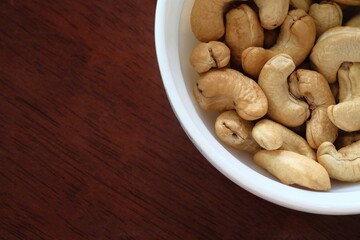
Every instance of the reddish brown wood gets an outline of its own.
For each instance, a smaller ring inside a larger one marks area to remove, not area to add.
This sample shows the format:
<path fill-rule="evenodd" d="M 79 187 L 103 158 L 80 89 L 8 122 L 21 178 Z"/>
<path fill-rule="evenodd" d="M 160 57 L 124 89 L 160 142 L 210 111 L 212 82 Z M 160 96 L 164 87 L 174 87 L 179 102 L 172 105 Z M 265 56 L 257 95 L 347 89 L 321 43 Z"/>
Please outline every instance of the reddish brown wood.
<path fill-rule="evenodd" d="M 114 0 L 94 1 L 52 0 L 32 1 L 2 0 L 0 4 L 0 233 L 0 239 L 267 239 L 354 239 L 360 237 L 360 216 L 323 216 L 298 212 L 280 207 L 256 197 L 234 184 L 212 167 L 196 149 L 184 133 L 169 104 L 161 81 L 154 48 L 154 19 L 156 0 Z"/>

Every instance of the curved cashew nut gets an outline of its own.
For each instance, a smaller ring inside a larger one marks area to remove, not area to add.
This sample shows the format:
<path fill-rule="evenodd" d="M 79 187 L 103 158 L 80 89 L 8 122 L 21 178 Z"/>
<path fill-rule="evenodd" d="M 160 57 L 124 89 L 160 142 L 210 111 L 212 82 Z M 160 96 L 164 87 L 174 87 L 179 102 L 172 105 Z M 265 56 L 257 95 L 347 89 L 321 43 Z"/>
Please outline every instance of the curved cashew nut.
<path fill-rule="evenodd" d="M 310 55 L 310 59 L 316 71 L 320 73 L 327 79 L 330 84 L 336 81 L 337 72 L 343 62 L 360 62 L 360 43 L 359 45 L 360 37 L 360 28 L 350 27 L 343 27 L 335 27 L 330 29 L 324 33 L 318 38 L 317 42 L 313 48 Z"/>
<path fill-rule="evenodd" d="M 208 43 L 203 43 L 201 42 L 194 48 L 190 57 L 190 62 L 195 70 L 199 73 L 203 73 L 208 71 L 212 68 L 221 68 L 225 67 L 229 64 L 230 60 L 230 50 L 224 43 L 216 41 L 211 41 Z"/>
<path fill-rule="evenodd" d="M 320 3 L 315 3 L 310 6 L 310 9 L 308 14 L 315 20 L 316 26 L 316 33 L 317 37 L 329 29 L 337 26 L 341 26 L 342 24 L 343 15 L 342 10 L 339 5 L 334 2 L 322 2 Z"/>
<path fill-rule="evenodd" d="M 319 163 L 326 169 L 329 174 L 331 178 L 336 179 L 343 181 L 352 182 L 360 181 L 360 140 L 348 146 L 344 147 L 337 151 L 334 145 L 329 142 L 325 142 L 319 146 L 317 153 L 317 158 Z"/>
<path fill-rule="evenodd" d="M 312 3 L 312 0 L 290 0 L 290 5 L 296 9 L 302 9 L 307 12 L 308 12 L 310 7 Z"/>
<path fill-rule="evenodd" d="M 337 105 L 333 105 L 329 106 L 327 110 L 329 118 L 337 127 L 345 131 L 355 131 L 360 130 L 360 62 L 356 63 L 346 63 L 342 64 L 338 72 L 339 90 L 339 102 Z"/>
<path fill-rule="evenodd" d="M 283 53 L 287 54 L 291 56 L 296 66 L 300 65 L 306 58 L 314 45 L 316 36 L 316 27 L 313 18 L 308 15 L 303 9 L 297 9 L 289 12 L 289 13 L 281 27 L 279 37 L 276 44 L 269 49 L 265 49 L 258 47 L 250 47 L 244 50 L 242 54 L 242 66 L 245 72 L 254 78 L 258 77 L 259 73 L 266 62 L 272 57 L 278 54 Z"/>
<path fill-rule="evenodd" d="M 201 108 L 205 110 L 212 110 L 219 111 L 235 109 L 239 115 L 241 117 L 246 120 L 255 120 L 261 118 L 266 114 L 268 107 L 268 103 L 265 94 L 256 82 L 237 71 L 232 69 L 214 69 L 216 70 L 211 70 L 200 77 L 194 87 L 194 94 Z"/>
<path fill-rule="evenodd" d="M 260 47 L 263 46 L 264 40 L 264 32 L 259 22 L 257 15 L 254 10 L 245 4 L 243 4 L 238 7 L 231 10 L 226 14 L 226 22 L 225 41 L 231 50 L 232 60 L 237 66 L 241 66 L 241 55 L 243 51 L 247 48 L 252 46 L 256 46 Z"/>
<path fill-rule="evenodd" d="M 215 132 L 216 134 L 222 142 L 239 150 L 244 151 L 251 153 L 254 153 L 260 150 L 261 148 L 253 138 L 251 133 L 254 126 L 252 122 L 244 120 L 245 119 L 240 118 L 238 114 L 233 110 L 229 110 L 231 111 L 226 111 L 220 114 L 217 118 L 215 122 Z"/>
<path fill-rule="evenodd" d="M 310 114 L 308 104 L 293 97 L 290 93 L 288 87 L 287 79 L 291 73 L 295 70 L 295 65 L 291 57 L 285 54 L 279 54 L 268 61 L 264 66 L 259 76 L 258 83 L 264 92 L 268 100 L 268 116 L 278 122 L 289 127 L 296 127 L 302 125 L 308 118 Z"/>
<path fill-rule="evenodd" d="M 267 119 L 263 119 L 256 123 L 252 131 L 252 135 L 256 142 L 263 148 L 267 150 L 276 150 L 280 149 L 295 152 L 315 160 L 316 158 L 315 152 L 313 150 L 306 141 L 305 139 L 300 136 L 284 126 L 273 121 Z"/>
<path fill-rule="evenodd" d="M 345 26 L 353 27 L 357 27 L 360 28 L 360 13 L 358 13 L 358 14 L 354 16 L 345 23 Z"/>
<path fill-rule="evenodd" d="M 275 1 L 261 0 L 254 0 L 255 4 L 258 6 L 259 10 L 259 14 L 260 20 L 262 27 L 269 30 L 274 29 L 282 24 L 286 17 L 288 13 L 289 5 L 289 0 L 279 0 Z"/>
<path fill-rule="evenodd" d="M 277 178 L 283 183 L 289 185 L 296 184 L 310 189 L 322 191 L 326 191 L 330 189 L 331 185 L 329 176 L 325 168 L 315 161 L 307 157 L 297 153 L 289 151 L 283 150 L 275 150 L 271 151 L 265 150 L 261 150 L 254 155 L 254 160 L 256 164 L 265 169 Z"/>
<path fill-rule="evenodd" d="M 335 2 L 346 5 L 353 6 L 360 6 L 360 0 L 334 0 Z"/>
<path fill-rule="evenodd" d="M 223 15 L 228 4 L 234 0 L 195 0 L 191 13 L 191 27 L 194 34 L 197 39 L 202 42 L 207 42 L 217 40 L 221 38 L 224 34 L 225 30 Z"/>
<path fill-rule="evenodd" d="M 306 124 L 306 137 L 307 141 L 312 148 L 317 149 L 320 144 L 325 141 L 334 142 L 338 134 L 338 129 L 330 120 L 327 113 L 328 106 L 335 104 L 335 99 L 332 93 L 329 85 L 325 78 L 320 74 L 314 71 L 302 69 L 300 69 L 291 74 L 289 80 L 290 92 L 299 98 L 304 97 L 309 105 L 311 110 L 311 117 Z"/>

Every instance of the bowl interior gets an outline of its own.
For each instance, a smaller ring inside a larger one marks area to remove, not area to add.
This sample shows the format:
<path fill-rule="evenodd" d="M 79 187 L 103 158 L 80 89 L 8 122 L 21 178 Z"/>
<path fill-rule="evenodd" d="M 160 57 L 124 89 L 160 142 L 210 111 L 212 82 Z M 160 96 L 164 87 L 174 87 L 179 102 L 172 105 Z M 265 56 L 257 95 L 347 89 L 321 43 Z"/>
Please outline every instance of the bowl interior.
<path fill-rule="evenodd" d="M 281 206 L 307 212 L 325 214 L 351 214 L 360 213 L 360 201 L 355 200 L 360 197 L 360 183 L 345 183 L 332 181 L 332 188 L 330 192 L 318 192 L 300 189 L 282 184 L 268 173 L 254 164 L 250 155 L 233 149 L 219 142 L 214 131 L 214 123 L 218 113 L 206 112 L 199 108 L 197 103 L 192 94 L 192 89 L 198 77 L 197 73 L 193 70 L 189 62 L 191 52 L 198 42 L 191 31 L 190 20 L 191 10 L 194 0 L 158 0 L 155 28 L 156 46 L 159 64 L 165 88 L 169 99 L 175 113 L 186 133 L 199 150 L 218 170 L 235 183 L 258 196 Z"/>

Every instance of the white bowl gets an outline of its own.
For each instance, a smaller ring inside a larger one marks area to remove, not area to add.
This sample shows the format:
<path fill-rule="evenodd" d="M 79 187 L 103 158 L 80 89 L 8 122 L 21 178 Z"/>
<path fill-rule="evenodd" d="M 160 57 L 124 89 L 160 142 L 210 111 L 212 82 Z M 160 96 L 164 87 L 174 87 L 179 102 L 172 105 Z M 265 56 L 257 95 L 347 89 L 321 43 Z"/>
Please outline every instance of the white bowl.
<path fill-rule="evenodd" d="M 205 112 L 199 108 L 192 94 L 192 87 L 198 77 L 189 63 L 189 57 L 193 48 L 198 42 L 193 35 L 190 26 L 190 13 L 194 0 L 157 0 L 155 27 L 155 36 L 157 57 L 165 89 L 173 109 L 184 130 L 194 144 L 208 161 L 222 173 L 236 184 L 250 192 L 266 200 L 288 208 L 311 213 L 339 215 L 360 213 L 360 184 L 352 184 L 333 182 L 331 192 L 318 192 L 300 189 L 282 184 L 263 170 L 258 167 L 253 163 L 250 155 L 238 152 L 224 145 L 217 140 L 213 127 L 216 113 Z"/>

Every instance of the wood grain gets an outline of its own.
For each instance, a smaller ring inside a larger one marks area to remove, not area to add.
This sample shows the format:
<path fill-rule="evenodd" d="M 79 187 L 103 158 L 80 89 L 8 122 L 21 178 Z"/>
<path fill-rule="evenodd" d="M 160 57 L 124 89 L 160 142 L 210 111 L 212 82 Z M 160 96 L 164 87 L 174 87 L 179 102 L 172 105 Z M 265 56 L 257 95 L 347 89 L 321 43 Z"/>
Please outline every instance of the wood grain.
<path fill-rule="evenodd" d="M 168 103 L 159 72 L 154 45 L 154 34 L 155 0 L 106 0 L 102 1 L 38 0 L 29 1 L 3 0 L 0 4 L 0 233 L 0 239 L 359 239 L 360 216 L 325 216 L 303 213 L 283 208 L 258 198 L 232 183 L 208 163 L 187 138 Z"/>

